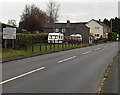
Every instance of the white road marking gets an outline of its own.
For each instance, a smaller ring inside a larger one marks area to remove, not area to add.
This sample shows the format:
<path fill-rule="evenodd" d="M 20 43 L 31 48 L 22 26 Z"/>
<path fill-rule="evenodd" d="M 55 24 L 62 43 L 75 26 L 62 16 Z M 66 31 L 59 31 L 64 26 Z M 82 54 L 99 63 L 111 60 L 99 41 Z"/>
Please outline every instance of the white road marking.
<path fill-rule="evenodd" d="M 87 54 L 93 51 L 89 51 L 84 53 L 83 54 L 83 55 Z"/>
<path fill-rule="evenodd" d="M 67 58 L 60 61 L 57 62 L 60 63 L 61 63 L 68 60 L 75 58 L 77 56 L 73 56 L 68 58 Z"/>
<path fill-rule="evenodd" d="M 4 81 L 2 82 L 0 82 L 0 86 L 1 85 L 14 80 L 25 76 L 33 73 L 39 71 L 43 69 L 45 69 L 45 67 L 40 67 L 42 68 L 39 68 L 35 70 L 33 70 L 31 71 L 20 75 L 12 78 Z"/>
<path fill-rule="evenodd" d="M 107 46 L 103 47 L 105 48 L 109 47 Z"/>
<path fill-rule="evenodd" d="M 96 51 L 101 49 L 102 48 L 98 48 L 96 49 L 94 50 Z"/>

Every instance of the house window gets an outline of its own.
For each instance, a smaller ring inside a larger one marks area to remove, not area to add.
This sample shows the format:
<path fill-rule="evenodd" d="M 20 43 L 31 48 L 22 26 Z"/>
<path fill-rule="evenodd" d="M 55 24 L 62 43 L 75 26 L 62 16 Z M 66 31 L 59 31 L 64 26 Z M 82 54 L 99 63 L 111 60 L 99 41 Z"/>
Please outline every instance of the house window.
<path fill-rule="evenodd" d="M 59 29 L 55 29 L 55 32 L 59 32 Z"/>
<path fill-rule="evenodd" d="M 65 33 L 65 29 L 62 29 L 62 33 Z"/>
<path fill-rule="evenodd" d="M 99 34 L 95 34 L 95 37 L 99 37 Z"/>
<path fill-rule="evenodd" d="M 95 29 L 99 29 L 99 27 L 95 27 Z"/>

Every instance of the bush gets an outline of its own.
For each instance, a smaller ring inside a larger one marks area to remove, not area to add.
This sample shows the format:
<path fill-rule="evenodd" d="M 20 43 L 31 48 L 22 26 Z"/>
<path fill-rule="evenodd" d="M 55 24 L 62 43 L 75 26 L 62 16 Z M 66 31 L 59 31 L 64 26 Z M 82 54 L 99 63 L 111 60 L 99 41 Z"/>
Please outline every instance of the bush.
<path fill-rule="evenodd" d="M 109 34 L 108 32 L 108 40 L 111 41 L 116 41 L 117 35 L 118 34 L 114 32 L 110 32 Z"/>
<path fill-rule="evenodd" d="M 28 47 L 33 45 L 31 44 L 35 44 L 40 42 L 43 43 L 45 39 L 46 41 L 47 39 L 48 34 L 46 33 L 30 34 L 27 34 L 19 33 L 16 35 L 16 39 L 14 41 L 16 50 L 17 49 L 22 49 Z M 11 48 L 12 46 L 12 40 L 7 40 L 7 48 Z M 4 46 L 5 39 L 4 41 L 3 39 L 3 46 Z M 3 47 L 3 48 L 4 48 L 5 47 Z"/>

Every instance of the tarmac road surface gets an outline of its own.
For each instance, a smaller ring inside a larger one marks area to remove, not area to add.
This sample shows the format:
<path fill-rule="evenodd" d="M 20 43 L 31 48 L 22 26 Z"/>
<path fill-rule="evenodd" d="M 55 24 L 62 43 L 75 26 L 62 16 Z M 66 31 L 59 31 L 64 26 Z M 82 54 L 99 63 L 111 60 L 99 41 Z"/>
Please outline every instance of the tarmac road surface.
<path fill-rule="evenodd" d="M 1 83 L 0 81 L 0 85 L 2 85 L 3 89 L 3 93 L 96 93 L 98 90 L 105 71 L 108 65 L 112 60 L 113 56 L 118 52 L 118 43 L 116 42 L 111 42 L 113 43 L 108 43 L 87 47 L 75 49 L 64 51 L 33 57 L 28 58 L 9 62 L 3 63 L 2 68 L 3 72 L 3 79 Z"/>

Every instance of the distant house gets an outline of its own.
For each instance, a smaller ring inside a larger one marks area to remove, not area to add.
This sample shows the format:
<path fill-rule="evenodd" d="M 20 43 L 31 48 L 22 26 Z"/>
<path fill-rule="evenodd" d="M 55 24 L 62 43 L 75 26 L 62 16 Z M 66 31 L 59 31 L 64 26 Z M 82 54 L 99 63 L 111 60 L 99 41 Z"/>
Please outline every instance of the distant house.
<path fill-rule="evenodd" d="M 0 32 L 3 32 L 3 28 L 9 27 L 10 28 L 17 28 L 17 27 L 6 24 L 0 22 Z"/>
<path fill-rule="evenodd" d="M 50 33 L 55 32 L 59 32 L 64 33 L 64 36 L 70 36 L 72 34 L 81 34 L 82 35 L 82 39 L 83 41 L 81 42 L 85 43 L 89 43 L 89 28 L 85 25 L 81 23 L 70 23 L 69 19 L 67 22 L 68 23 L 51 23 L 45 24 L 45 26 L 43 28 L 43 32 Z"/>
<path fill-rule="evenodd" d="M 108 33 L 112 31 L 111 30 L 110 27 L 103 23 L 99 20 L 99 21 L 93 19 L 91 20 L 87 23 L 86 22 L 86 26 L 90 28 L 90 35 L 92 35 L 93 36 L 95 40 L 101 38 L 108 38 Z"/>
<path fill-rule="evenodd" d="M 17 28 L 17 27 L 6 24 L 0 22 L 0 27 L 2 27 L 2 29 L 8 27 L 13 28 Z"/>
<path fill-rule="evenodd" d="M 6 24 L 0 22 L 0 32 L 2 33 L 3 32 L 3 28 L 9 27 L 10 28 L 16 28 L 16 32 L 19 33 L 28 33 L 28 31 L 24 29 L 23 29 L 13 26 Z"/>
<path fill-rule="evenodd" d="M 27 30 L 19 28 L 17 28 L 17 33 L 32 33 L 27 31 Z"/>

